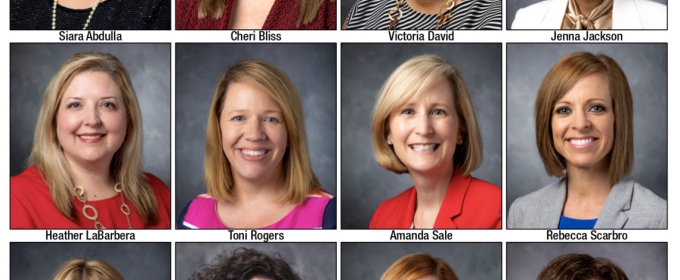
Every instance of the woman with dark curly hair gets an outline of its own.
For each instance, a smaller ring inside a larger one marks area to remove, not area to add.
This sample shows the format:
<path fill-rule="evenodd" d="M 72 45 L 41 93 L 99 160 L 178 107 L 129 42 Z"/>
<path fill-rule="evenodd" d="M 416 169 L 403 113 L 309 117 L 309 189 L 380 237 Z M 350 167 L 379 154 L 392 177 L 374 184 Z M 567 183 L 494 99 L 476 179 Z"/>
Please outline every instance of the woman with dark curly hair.
<path fill-rule="evenodd" d="M 244 248 L 237 248 L 230 256 L 220 255 L 200 273 L 196 272 L 192 275 L 191 280 L 239 280 L 243 279 L 256 280 L 301 280 L 301 277 L 293 271 L 289 264 L 277 253 L 270 256 L 254 249 Z"/>
<path fill-rule="evenodd" d="M 554 259 L 544 268 L 537 278 L 537 280 L 576 280 L 585 279 L 608 280 L 629 280 L 625 273 L 616 263 L 604 258 L 595 258 L 586 254 L 565 254 Z"/>

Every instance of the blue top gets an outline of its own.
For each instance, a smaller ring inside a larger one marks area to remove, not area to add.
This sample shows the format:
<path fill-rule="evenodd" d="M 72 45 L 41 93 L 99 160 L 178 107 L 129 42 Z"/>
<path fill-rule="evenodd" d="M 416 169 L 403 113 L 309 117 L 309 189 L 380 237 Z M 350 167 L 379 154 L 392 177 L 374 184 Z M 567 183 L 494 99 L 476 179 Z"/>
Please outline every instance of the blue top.
<path fill-rule="evenodd" d="M 593 229 L 597 221 L 597 219 L 586 220 L 576 219 L 571 218 L 561 215 L 558 227 L 560 229 Z"/>

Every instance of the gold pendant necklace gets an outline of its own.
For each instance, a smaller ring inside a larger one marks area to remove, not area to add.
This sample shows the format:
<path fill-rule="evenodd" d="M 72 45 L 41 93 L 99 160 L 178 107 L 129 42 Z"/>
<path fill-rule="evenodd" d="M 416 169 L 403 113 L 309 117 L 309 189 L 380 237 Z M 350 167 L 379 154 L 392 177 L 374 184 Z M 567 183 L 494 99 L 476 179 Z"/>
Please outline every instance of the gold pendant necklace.
<path fill-rule="evenodd" d="M 87 200 L 83 186 L 75 186 L 74 191 L 76 198 L 84 204 L 82 211 L 83 215 L 88 219 L 94 222 L 94 229 L 106 229 L 102 223 L 98 221 L 98 211 L 92 206 L 87 204 Z M 131 223 L 129 216 L 131 212 L 129 207 L 126 203 L 124 197 L 120 188 L 120 183 L 115 183 L 114 190 L 121 196 L 122 202 L 120 209 L 123 214 L 125 214 L 128 223 L 129 229 L 133 229 Z M 92 211 L 92 215 L 88 214 L 88 210 Z"/>

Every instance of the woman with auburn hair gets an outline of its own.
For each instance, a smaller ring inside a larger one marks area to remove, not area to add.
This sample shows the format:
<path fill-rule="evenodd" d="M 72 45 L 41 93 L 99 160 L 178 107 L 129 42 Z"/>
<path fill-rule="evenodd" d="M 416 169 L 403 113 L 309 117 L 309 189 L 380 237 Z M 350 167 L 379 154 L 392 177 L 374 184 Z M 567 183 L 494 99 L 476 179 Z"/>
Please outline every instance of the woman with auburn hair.
<path fill-rule="evenodd" d="M 577 52 L 563 57 L 550 69 L 539 88 L 535 103 L 536 141 L 538 149 L 548 175 L 560 178 L 560 180 L 514 201 L 508 213 L 508 228 L 550 228 L 573 229 L 610 228 L 614 229 L 629 228 L 667 228 L 667 206 L 665 201 L 632 179 L 629 175 L 633 167 L 633 99 L 626 76 L 616 61 L 606 55 Z"/>
<path fill-rule="evenodd" d="M 608 280 L 629 280 L 624 271 L 615 263 L 605 258 L 595 258 L 586 254 L 565 254 L 554 259 L 543 269 L 536 280 L 566 280 L 585 279 Z"/>
<path fill-rule="evenodd" d="M 113 267 L 102 261 L 92 259 L 88 260 L 78 258 L 74 258 L 64 263 L 54 274 L 53 280 L 125 280 Z"/>
<path fill-rule="evenodd" d="M 335 197 L 324 191 L 312 169 L 309 158 L 301 98 L 296 87 L 286 74 L 272 65 L 259 60 L 250 59 L 241 61 L 224 72 L 215 91 L 208 117 L 204 166 L 207 194 L 199 195 L 184 208 L 177 222 L 178 228 L 335 228 Z"/>
<path fill-rule="evenodd" d="M 434 258 L 428 254 L 422 253 L 418 253 L 405 256 L 393 263 L 383 274 L 379 280 L 458 280 L 458 278 L 449 265 L 443 260 L 438 258 Z"/>
<path fill-rule="evenodd" d="M 192 275 L 191 280 L 239 280 L 243 279 L 254 280 L 298 280 L 302 279 L 279 254 L 269 255 L 258 251 L 254 249 L 244 248 L 238 248 L 232 252 L 231 256 L 220 255 L 214 260 L 212 264 L 206 266 L 200 273 L 197 271 Z"/>
<path fill-rule="evenodd" d="M 336 0 L 269 0 L 256 2 L 240 0 L 176 0 L 176 30 L 193 29 L 258 29 L 281 30 L 292 30 L 303 29 L 308 30 L 321 29 L 336 30 Z"/>
<path fill-rule="evenodd" d="M 42 101 L 28 167 L 25 171 L 10 179 L 10 228 L 170 228 L 170 193 L 166 185 L 158 178 L 141 170 L 142 144 L 143 135 L 141 113 L 128 72 L 117 58 L 110 54 L 94 52 L 82 52 L 74 55 L 63 64 L 49 83 Z"/>
<path fill-rule="evenodd" d="M 374 155 L 379 165 L 398 174 L 408 172 L 415 185 L 397 196 L 382 203 L 375 212 L 370 223 L 370 228 L 501 228 L 501 189 L 489 183 L 472 177 L 470 173 L 480 165 L 482 160 L 482 141 L 468 87 L 459 68 L 436 55 L 423 55 L 408 60 L 396 69 L 384 84 L 374 108 L 372 123 L 372 135 Z"/>

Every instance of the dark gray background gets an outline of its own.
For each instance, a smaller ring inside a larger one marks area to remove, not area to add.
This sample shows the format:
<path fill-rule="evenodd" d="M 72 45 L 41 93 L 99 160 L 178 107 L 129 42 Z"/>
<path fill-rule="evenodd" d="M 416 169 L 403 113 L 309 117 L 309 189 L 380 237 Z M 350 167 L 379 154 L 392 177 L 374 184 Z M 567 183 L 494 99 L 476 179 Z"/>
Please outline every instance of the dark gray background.
<path fill-rule="evenodd" d="M 188 202 L 199 194 L 206 193 L 203 167 L 207 118 L 213 95 L 220 77 L 225 70 L 243 59 L 250 58 L 259 59 L 274 65 L 285 72 L 292 80 L 298 89 L 302 97 L 310 160 L 314 171 L 324 188 L 331 193 L 336 193 L 336 142 L 337 98 L 336 73 L 337 69 L 336 44 L 176 44 L 176 119 L 176 190 L 177 194 L 175 208 L 178 215 Z"/>
<path fill-rule="evenodd" d="M 543 0 L 504 0 L 504 4 L 507 4 L 506 11 L 506 29 L 510 30 L 513 22 L 515 18 L 516 14 L 519 9 L 527 7 L 533 4 L 541 2 Z M 651 0 L 649 1 L 657 2 L 662 4 L 667 5 L 668 0 Z M 344 4 L 343 7 L 344 9 Z"/>
<path fill-rule="evenodd" d="M 373 213 L 381 202 L 397 195 L 413 185 L 408 174 L 398 175 L 379 166 L 373 156 L 371 132 L 371 124 L 372 110 L 382 85 L 396 68 L 410 58 L 424 54 L 437 54 L 458 65 L 466 79 L 473 101 L 483 142 L 484 155 L 482 164 L 472 175 L 501 187 L 502 178 L 502 44 L 342 44 L 341 95 L 342 115 L 341 132 L 342 158 L 341 173 L 343 193 L 342 202 L 342 228 L 367 228 Z"/>
<path fill-rule="evenodd" d="M 416 253 L 427 253 L 436 258 L 440 258 L 446 261 L 460 279 L 467 279 L 484 280 L 491 279 L 500 280 L 502 271 L 502 243 L 497 243 L 341 243 L 341 271 L 342 279 L 378 279 L 398 259 L 406 255 Z"/>
<path fill-rule="evenodd" d="M 73 258 L 97 259 L 105 262 L 113 267 L 127 280 L 164 280 L 171 279 L 171 250 L 169 242 L 163 243 L 88 243 L 82 242 L 60 243 L 23 243 L 11 242 L 10 247 L 10 279 L 52 279 L 53 275 L 63 263 Z"/>
<path fill-rule="evenodd" d="M 547 264 L 558 256 L 571 253 L 588 254 L 594 257 L 603 257 L 615 262 L 626 274 L 629 279 L 642 280 L 662 280 L 667 279 L 668 263 L 668 243 L 662 243 L 512 243 L 508 242 L 506 249 L 506 275 L 508 280 L 516 280 L 535 279 Z"/>
<path fill-rule="evenodd" d="M 184 243 L 176 242 L 176 248 L 175 263 L 176 273 L 175 275 L 177 280 L 187 279 L 198 269 L 203 265 L 209 264 L 215 260 L 218 255 L 223 254 L 230 256 L 235 249 L 242 247 L 251 248 L 270 255 L 277 252 L 294 270 L 309 280 L 320 279 L 326 279 L 331 280 L 336 279 L 337 251 L 336 243 Z"/>
<path fill-rule="evenodd" d="M 506 207 L 508 208 L 515 199 L 545 186 L 559 179 L 552 177 L 548 177 L 536 147 L 535 132 L 535 121 L 533 116 L 536 93 L 544 77 L 552 66 L 562 57 L 575 51 L 586 51 L 605 54 L 616 60 L 626 75 L 631 88 L 634 105 L 634 163 L 632 175 L 635 181 L 648 188 L 662 198 L 667 199 L 668 170 L 667 141 L 667 83 L 667 44 L 507 44 L 507 124 Z"/>
<path fill-rule="evenodd" d="M 32 148 L 35 128 L 42 98 L 49 82 L 64 62 L 74 54 L 86 51 L 95 51 L 113 54 L 120 60 L 129 73 L 141 108 L 144 134 L 143 155 L 143 171 L 157 175 L 169 188 L 171 183 L 170 156 L 171 135 L 170 102 L 170 44 L 10 44 L 10 175 L 16 175 L 22 172 L 26 167 L 28 157 Z"/>

